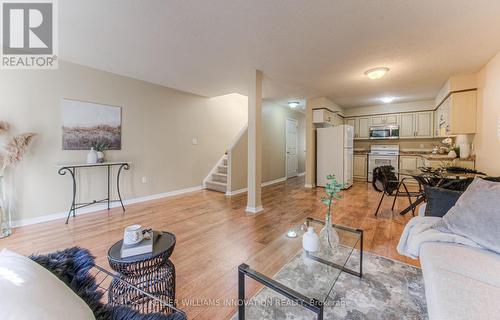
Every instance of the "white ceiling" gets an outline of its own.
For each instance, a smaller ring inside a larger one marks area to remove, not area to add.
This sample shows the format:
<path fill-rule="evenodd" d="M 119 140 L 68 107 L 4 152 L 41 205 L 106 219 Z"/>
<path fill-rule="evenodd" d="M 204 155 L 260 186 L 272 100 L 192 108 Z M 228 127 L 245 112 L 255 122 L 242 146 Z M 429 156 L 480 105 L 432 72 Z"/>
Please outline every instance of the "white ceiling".
<path fill-rule="evenodd" d="M 251 0 L 59 0 L 60 19 L 60 55 L 61 59 L 206 96 L 215 96 L 234 92 L 246 94 L 248 70 L 255 68 L 263 70 L 265 77 L 264 93 L 266 98 L 282 101 L 326 95 L 340 105 L 346 107 L 375 104 L 382 95 L 397 96 L 396 102 L 412 101 L 433 98 L 449 75 L 476 72 L 500 49 L 500 0 L 490 0 Z M 382 80 L 374 81 L 364 77 L 364 71 L 377 66 L 388 66 L 391 70 Z"/>

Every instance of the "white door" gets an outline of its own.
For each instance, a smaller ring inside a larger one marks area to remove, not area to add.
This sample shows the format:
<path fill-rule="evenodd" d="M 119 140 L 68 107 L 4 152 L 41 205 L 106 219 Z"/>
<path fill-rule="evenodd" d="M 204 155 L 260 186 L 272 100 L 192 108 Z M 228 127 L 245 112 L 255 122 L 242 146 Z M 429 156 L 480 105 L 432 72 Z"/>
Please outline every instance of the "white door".
<path fill-rule="evenodd" d="M 298 121 L 294 119 L 286 119 L 286 178 L 294 177 L 298 175 L 298 132 L 297 134 L 298 128 Z"/>

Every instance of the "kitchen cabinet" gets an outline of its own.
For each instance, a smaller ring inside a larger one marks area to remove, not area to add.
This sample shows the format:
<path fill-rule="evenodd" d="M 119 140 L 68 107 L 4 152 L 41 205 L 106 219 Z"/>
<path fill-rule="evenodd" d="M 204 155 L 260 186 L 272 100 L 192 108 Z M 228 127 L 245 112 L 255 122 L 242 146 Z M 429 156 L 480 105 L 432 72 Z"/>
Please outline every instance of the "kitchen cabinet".
<path fill-rule="evenodd" d="M 405 113 L 400 115 L 400 139 L 411 138 L 415 138 L 415 114 L 413 113 Z"/>
<path fill-rule="evenodd" d="M 473 160 L 463 160 L 458 158 L 456 159 L 450 160 L 428 159 L 424 159 L 424 166 L 429 167 L 436 168 L 440 168 L 444 166 L 444 165 L 449 166 L 455 166 L 470 169 L 475 169 L 475 161 Z"/>
<path fill-rule="evenodd" d="M 350 125 L 354 127 L 354 139 L 357 140 L 369 139 L 369 130 L 371 126 L 395 125 L 399 125 L 400 130 L 399 134 L 401 139 L 433 138 L 435 134 L 434 131 L 434 111 L 423 111 L 421 112 L 397 113 L 391 114 L 368 116 L 353 117 L 345 119 L 345 124 Z"/>
<path fill-rule="evenodd" d="M 425 111 L 427 112 L 406 113 L 400 114 L 400 138 L 404 139 L 413 138 L 433 138 L 433 111 Z"/>
<path fill-rule="evenodd" d="M 371 125 L 371 121 L 370 117 L 362 117 L 358 119 L 358 124 L 359 130 L 358 139 L 369 139 L 369 130 Z"/>
<path fill-rule="evenodd" d="M 324 109 L 315 109 L 317 110 L 313 110 L 313 123 L 319 124 L 324 123 L 333 123 L 334 113 L 328 110 Z"/>
<path fill-rule="evenodd" d="M 367 161 L 368 159 L 367 154 L 354 154 L 353 159 L 353 178 L 354 180 L 363 181 L 367 181 Z"/>
<path fill-rule="evenodd" d="M 445 137 L 460 134 L 472 134 L 476 133 L 476 116 L 477 94 L 477 90 L 472 90 L 468 91 L 458 92 L 451 93 L 449 97 L 439 106 L 435 112 L 436 121 L 435 122 L 436 129 L 434 134 L 440 137 Z"/>
<path fill-rule="evenodd" d="M 354 139 L 356 140 L 369 139 L 369 129 L 371 125 L 371 118 L 369 117 L 357 117 L 355 118 L 349 118 L 345 119 L 345 124 L 350 125 L 354 127 Z"/>
<path fill-rule="evenodd" d="M 326 109 L 317 109 L 313 110 L 313 123 L 318 124 L 325 124 L 334 126 L 344 124 L 344 119 L 339 115 Z"/>
<path fill-rule="evenodd" d="M 371 123 L 373 126 L 382 125 L 391 125 L 398 124 L 398 115 L 396 114 L 389 114 L 387 115 L 382 115 L 372 116 L 371 119 Z"/>
<path fill-rule="evenodd" d="M 400 170 L 416 170 L 420 167 L 424 167 L 424 160 L 421 156 L 415 155 L 403 155 L 405 156 L 400 156 L 399 160 L 399 164 Z M 406 179 L 404 183 L 418 184 L 417 180 L 411 179 Z M 399 178 L 400 180 L 408 176 L 404 175 L 400 175 Z"/>
<path fill-rule="evenodd" d="M 433 114 L 432 110 L 427 112 L 419 112 L 415 114 L 415 137 L 420 138 L 432 138 L 433 136 Z"/>

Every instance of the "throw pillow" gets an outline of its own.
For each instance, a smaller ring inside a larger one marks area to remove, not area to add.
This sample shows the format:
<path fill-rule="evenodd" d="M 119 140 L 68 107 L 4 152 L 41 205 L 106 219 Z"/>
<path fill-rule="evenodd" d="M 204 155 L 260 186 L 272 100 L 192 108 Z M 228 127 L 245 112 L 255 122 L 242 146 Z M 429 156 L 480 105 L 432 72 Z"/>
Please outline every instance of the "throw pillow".
<path fill-rule="evenodd" d="M 425 212 L 425 216 L 443 217 L 455 204 L 463 192 L 459 191 L 449 190 L 437 187 L 424 186 L 425 194 L 426 192 L 427 203 Z"/>
<path fill-rule="evenodd" d="M 500 199 L 500 183 L 487 181 L 476 177 L 466 190 L 451 209 L 443 216 L 443 220 L 434 225 L 433 228 L 441 231 L 458 234 L 467 238 L 475 242 L 485 248 L 500 253 L 500 208 L 498 199 Z"/>
<path fill-rule="evenodd" d="M 95 319 L 93 313 L 84 301 L 77 296 L 74 292 L 55 276 L 50 272 L 33 261 L 23 256 L 4 249 L 0 253 L 0 319 L 7 320 L 39 319 L 54 320 L 60 319 L 85 320 Z"/>

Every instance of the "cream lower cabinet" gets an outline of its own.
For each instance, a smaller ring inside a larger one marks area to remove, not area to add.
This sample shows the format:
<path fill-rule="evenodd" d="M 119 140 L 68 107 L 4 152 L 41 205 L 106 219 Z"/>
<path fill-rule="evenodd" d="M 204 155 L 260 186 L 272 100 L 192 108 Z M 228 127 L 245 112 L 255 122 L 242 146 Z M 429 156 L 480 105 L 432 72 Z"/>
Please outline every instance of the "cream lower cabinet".
<path fill-rule="evenodd" d="M 354 154 L 353 161 L 353 179 L 359 181 L 367 181 L 367 155 L 365 154 Z"/>
<path fill-rule="evenodd" d="M 424 159 L 420 156 L 409 155 L 407 156 L 400 156 L 399 161 L 399 169 L 402 170 L 416 170 L 420 167 L 424 167 Z M 416 184 L 418 184 L 416 180 L 410 178 L 411 179 L 406 179 L 405 182 Z M 410 177 L 405 175 L 400 175 L 399 177 L 400 181 L 403 178 L 408 178 Z"/>

